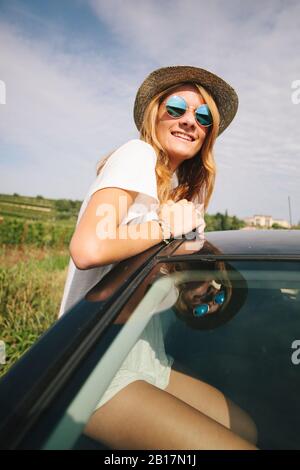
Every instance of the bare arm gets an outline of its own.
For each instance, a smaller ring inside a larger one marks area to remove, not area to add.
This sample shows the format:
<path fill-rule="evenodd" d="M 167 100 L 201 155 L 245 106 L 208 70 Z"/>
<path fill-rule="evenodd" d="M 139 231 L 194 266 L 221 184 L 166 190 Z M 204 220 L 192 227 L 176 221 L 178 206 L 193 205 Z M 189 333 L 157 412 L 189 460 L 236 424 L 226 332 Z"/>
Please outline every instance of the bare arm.
<path fill-rule="evenodd" d="M 97 191 L 93 194 L 77 226 L 72 238 L 70 245 L 70 254 L 77 268 L 82 269 L 89 269 L 93 267 L 114 263 L 135 255 L 157 244 L 163 239 L 159 224 L 155 221 L 146 222 L 141 224 L 133 225 L 119 225 L 127 213 L 129 207 L 133 202 L 137 194 L 136 192 L 125 190 L 118 188 L 105 188 Z"/>
<path fill-rule="evenodd" d="M 105 242 L 101 241 L 101 249 L 100 246 L 95 247 L 95 257 L 88 266 L 89 269 L 100 265 L 105 265 L 118 262 L 142 252 L 162 241 L 163 239 L 159 226 L 155 220 L 143 223 L 130 226 L 125 225 L 117 228 L 117 239 L 106 239 Z M 139 231 L 145 235 L 139 238 Z M 131 238 L 133 234 L 131 229 L 134 229 L 134 238 Z"/>

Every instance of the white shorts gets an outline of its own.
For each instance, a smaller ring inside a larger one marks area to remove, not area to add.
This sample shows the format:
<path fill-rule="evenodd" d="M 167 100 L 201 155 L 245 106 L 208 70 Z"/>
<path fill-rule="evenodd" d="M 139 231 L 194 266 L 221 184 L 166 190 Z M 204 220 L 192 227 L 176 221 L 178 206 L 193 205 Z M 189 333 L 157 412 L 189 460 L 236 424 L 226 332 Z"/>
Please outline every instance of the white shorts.
<path fill-rule="evenodd" d="M 114 377 L 95 409 L 97 409 L 102 406 L 107 402 L 121 390 L 129 384 L 138 380 L 143 380 L 161 389 L 165 389 L 169 383 L 171 368 L 174 362 L 174 358 L 166 353 L 165 350 L 160 315 L 158 314 L 153 316 L 140 337 L 126 358 L 121 367 Z"/>

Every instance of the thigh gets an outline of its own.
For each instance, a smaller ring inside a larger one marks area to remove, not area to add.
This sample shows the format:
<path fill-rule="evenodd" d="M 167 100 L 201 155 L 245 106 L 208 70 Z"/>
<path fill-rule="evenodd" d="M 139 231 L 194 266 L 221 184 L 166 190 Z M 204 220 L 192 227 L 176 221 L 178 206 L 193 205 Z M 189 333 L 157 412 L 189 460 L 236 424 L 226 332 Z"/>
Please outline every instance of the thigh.
<path fill-rule="evenodd" d="M 89 436 L 100 441 L 112 449 L 248 449 L 254 449 L 255 447 L 223 426 L 176 397 L 144 381 L 134 381 L 119 392 L 92 415 L 85 429 L 85 433 Z"/>
<path fill-rule="evenodd" d="M 179 363 L 175 362 L 171 371 L 169 383 L 165 391 L 178 398 L 237 434 L 255 444 L 257 443 L 257 431 L 255 423 L 249 415 L 237 405 L 224 395 L 220 390 L 197 378 L 193 377 L 191 373 L 186 373 L 186 369 Z"/>

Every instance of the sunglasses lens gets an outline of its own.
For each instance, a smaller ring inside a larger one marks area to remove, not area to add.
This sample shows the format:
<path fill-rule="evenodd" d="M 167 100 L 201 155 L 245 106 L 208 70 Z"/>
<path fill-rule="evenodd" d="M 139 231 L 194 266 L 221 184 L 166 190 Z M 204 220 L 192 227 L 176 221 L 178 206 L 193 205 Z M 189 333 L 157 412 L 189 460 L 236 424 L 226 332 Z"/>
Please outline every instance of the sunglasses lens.
<path fill-rule="evenodd" d="M 196 111 L 196 118 L 199 123 L 203 126 L 207 127 L 211 125 L 212 123 L 212 116 L 209 109 L 207 105 L 201 105 Z"/>
<path fill-rule="evenodd" d="M 203 304 L 196 306 L 193 311 L 194 315 L 194 316 L 198 317 L 203 315 L 209 312 L 209 308 L 208 304 Z"/>
<path fill-rule="evenodd" d="M 219 304 L 223 304 L 225 300 L 225 295 L 224 291 L 222 291 L 217 294 L 216 293 L 215 299 L 215 303 Z"/>
<path fill-rule="evenodd" d="M 180 117 L 185 113 L 186 109 L 186 104 L 184 99 L 176 95 L 169 98 L 166 103 L 166 108 L 169 115 L 176 118 L 176 117 Z"/>
<path fill-rule="evenodd" d="M 175 118 L 181 117 L 186 112 L 187 106 L 186 101 L 181 96 L 173 95 L 167 100 L 166 104 L 166 108 L 169 115 Z M 208 127 L 212 125 L 212 116 L 208 107 L 205 103 L 197 108 L 196 113 L 195 111 L 195 116 L 199 124 L 205 127 Z"/>

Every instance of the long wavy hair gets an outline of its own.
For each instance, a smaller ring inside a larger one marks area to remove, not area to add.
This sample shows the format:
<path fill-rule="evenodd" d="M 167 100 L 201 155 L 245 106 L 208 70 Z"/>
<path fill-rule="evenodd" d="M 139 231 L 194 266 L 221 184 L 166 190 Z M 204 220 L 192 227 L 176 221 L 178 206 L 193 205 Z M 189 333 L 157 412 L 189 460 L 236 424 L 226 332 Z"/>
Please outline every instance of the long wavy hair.
<path fill-rule="evenodd" d="M 180 82 L 158 94 L 153 98 L 147 107 L 143 118 L 143 122 L 140 131 L 140 139 L 152 145 L 157 155 L 156 174 L 158 193 L 158 197 L 161 204 L 170 199 L 177 201 L 184 199 L 191 201 L 204 203 L 204 210 L 207 209 L 215 184 L 216 168 L 213 151 L 213 147 L 217 138 L 219 129 L 220 118 L 218 110 L 214 100 L 207 90 L 198 84 L 193 82 Z M 193 158 L 183 161 L 176 171 L 178 182 L 178 186 L 172 189 L 172 172 L 169 165 L 169 158 L 167 153 L 161 145 L 157 137 L 156 130 L 156 125 L 159 106 L 167 96 L 180 86 L 188 83 L 196 87 L 208 106 L 211 112 L 213 120 L 212 126 L 210 127 L 200 150 Z M 109 157 L 115 151 L 111 152 L 98 162 L 97 167 L 97 176 Z"/>

